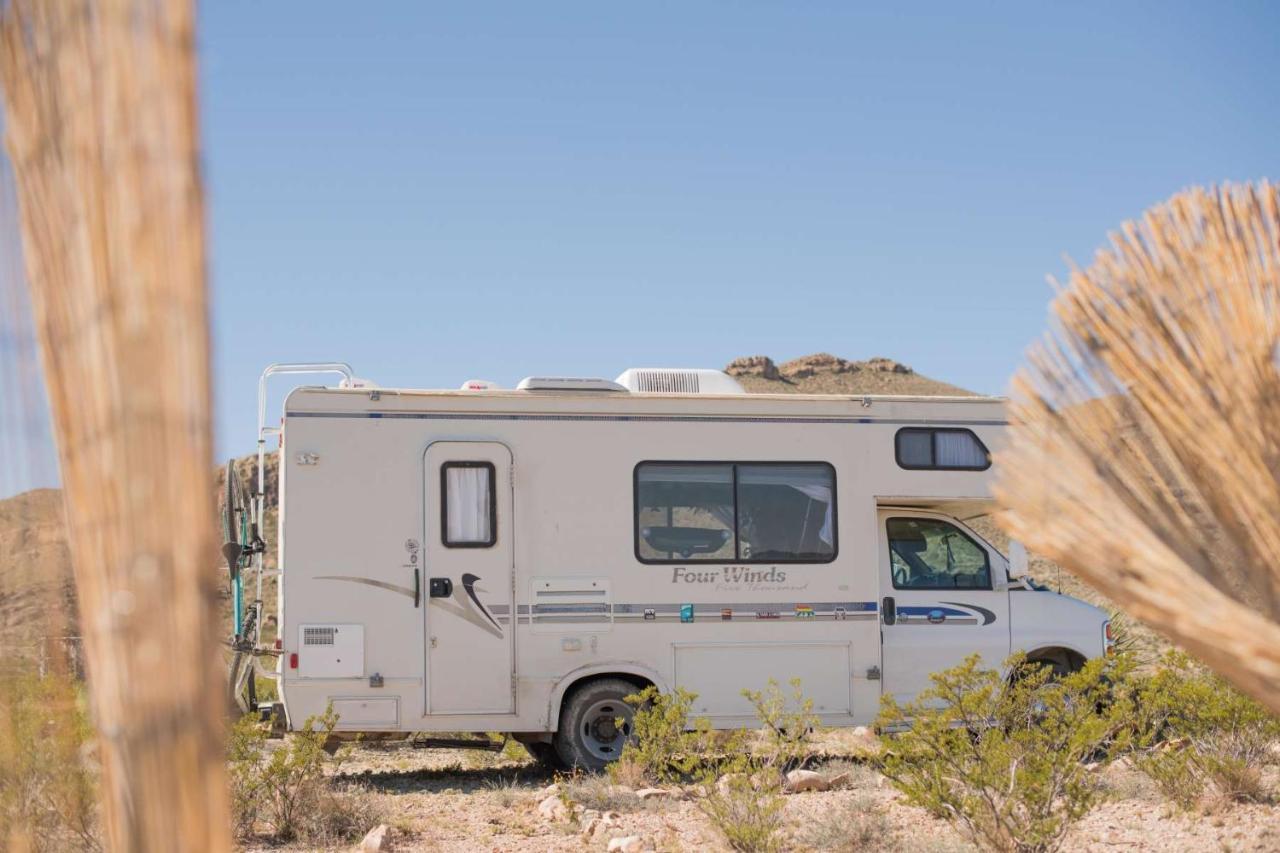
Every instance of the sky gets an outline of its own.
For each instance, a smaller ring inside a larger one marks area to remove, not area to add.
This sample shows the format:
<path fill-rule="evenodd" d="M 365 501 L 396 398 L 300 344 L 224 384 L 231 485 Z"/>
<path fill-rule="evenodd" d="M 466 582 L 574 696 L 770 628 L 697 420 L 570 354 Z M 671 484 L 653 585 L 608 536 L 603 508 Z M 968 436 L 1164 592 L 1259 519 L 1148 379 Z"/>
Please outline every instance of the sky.
<path fill-rule="evenodd" d="M 531 373 L 613 377 L 629 366 L 721 367 L 738 355 L 767 354 L 779 362 L 819 350 L 849 358 L 892 357 L 927 375 L 981 392 L 1002 394 L 1026 347 L 1046 328 L 1050 276 L 1064 273 L 1066 256 L 1086 263 L 1109 230 L 1188 185 L 1280 176 L 1280 5 L 1265 3 L 917 3 L 900 12 L 892 4 L 739 2 L 370 4 L 212 0 L 200 4 L 201 112 L 210 223 L 218 455 L 253 449 L 257 376 L 272 361 L 342 360 L 384 387 L 454 387 L 473 377 L 510 385 Z M 271 399 L 275 418 L 286 380 Z"/>

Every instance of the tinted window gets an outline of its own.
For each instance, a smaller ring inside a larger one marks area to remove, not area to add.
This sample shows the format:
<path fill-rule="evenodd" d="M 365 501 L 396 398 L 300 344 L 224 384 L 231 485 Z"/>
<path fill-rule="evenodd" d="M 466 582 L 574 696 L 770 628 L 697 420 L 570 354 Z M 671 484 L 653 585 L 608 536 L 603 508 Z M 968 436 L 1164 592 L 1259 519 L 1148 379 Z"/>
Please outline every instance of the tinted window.
<path fill-rule="evenodd" d="M 922 518 L 892 518 L 887 520 L 887 529 L 893 585 L 897 589 L 991 589 L 991 580 L 988 555 L 985 549 L 955 526 L 941 520 Z"/>
<path fill-rule="evenodd" d="M 636 470 L 636 554 L 643 562 L 828 562 L 836 555 L 835 470 L 825 463 L 641 463 Z"/>
<path fill-rule="evenodd" d="M 895 437 L 895 454 L 899 466 L 908 469 L 960 470 L 984 470 L 990 466 L 989 451 L 971 430 L 963 429 L 944 429 L 906 428 L 898 431 Z"/>
<path fill-rule="evenodd" d="M 737 495 L 739 556 L 744 560 L 825 562 L 834 556 L 834 476 L 830 466 L 808 464 L 786 465 L 758 465 L 742 464 L 737 466 Z"/>
<path fill-rule="evenodd" d="M 734 559 L 734 511 L 733 467 L 726 464 L 666 464 L 644 463 L 638 467 L 636 475 L 637 554 L 644 561 L 721 561 Z"/>

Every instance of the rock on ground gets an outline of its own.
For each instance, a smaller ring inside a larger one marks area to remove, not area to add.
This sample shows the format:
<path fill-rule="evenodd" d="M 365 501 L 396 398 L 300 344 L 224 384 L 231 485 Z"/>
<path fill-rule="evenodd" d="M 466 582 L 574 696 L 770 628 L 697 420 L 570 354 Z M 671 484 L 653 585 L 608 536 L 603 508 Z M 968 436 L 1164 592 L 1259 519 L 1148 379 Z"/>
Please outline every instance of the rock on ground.
<path fill-rule="evenodd" d="M 825 791 L 829 789 L 829 783 L 821 774 L 814 771 L 798 769 L 787 772 L 784 788 L 788 793 L 798 793 L 810 791 Z"/>

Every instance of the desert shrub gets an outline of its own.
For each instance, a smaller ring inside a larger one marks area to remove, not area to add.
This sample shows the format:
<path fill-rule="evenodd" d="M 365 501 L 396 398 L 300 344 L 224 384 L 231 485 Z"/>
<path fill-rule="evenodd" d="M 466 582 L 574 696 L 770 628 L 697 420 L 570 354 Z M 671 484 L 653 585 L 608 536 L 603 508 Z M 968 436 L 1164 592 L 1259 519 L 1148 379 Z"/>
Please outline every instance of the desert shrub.
<path fill-rule="evenodd" d="M 619 760 L 609 766 L 610 777 L 620 784 L 623 776 L 632 781 L 643 779 L 658 782 L 678 782 L 687 780 L 703 760 L 703 750 L 710 728 L 704 719 L 690 725 L 689 712 L 696 695 L 679 688 L 673 693 L 662 693 L 652 685 L 636 694 L 626 697 L 626 701 L 636 707 L 633 723 L 633 738 L 625 745 Z"/>
<path fill-rule="evenodd" d="M 950 821 L 968 840 L 985 849 L 1034 853 L 1059 849 L 1069 825 L 1084 815 L 1102 796 L 1101 779 L 1084 765 L 1087 758 L 1099 757 L 1129 721 L 1129 702 L 1113 697 L 1112 682 L 1128 669 L 1123 660 L 1089 661 L 1081 671 L 1054 678 L 1050 668 L 1027 666 L 1019 655 L 1006 662 L 1006 672 L 1019 673 L 1014 679 L 981 667 L 976 654 L 957 667 L 930 676 L 933 685 L 904 707 L 886 695 L 878 723 L 882 729 L 910 721 L 911 729 L 889 738 L 879 768 L 910 802 Z"/>
<path fill-rule="evenodd" d="M 94 850 L 101 849 L 96 798 L 96 770 L 90 753 L 92 731 L 77 682 L 67 676 L 41 675 L 31 672 L 15 672 L 0 678 L 0 849 L 27 847 L 35 851 Z"/>
<path fill-rule="evenodd" d="M 801 762 L 809 754 L 812 734 L 818 728 L 818 718 L 813 712 L 813 699 L 804 696 L 799 678 L 789 681 L 791 689 L 790 704 L 793 710 L 788 710 L 788 699 L 775 680 L 770 679 L 764 691 L 743 690 L 743 695 L 753 706 L 761 726 L 762 741 L 753 752 L 762 769 L 784 772 Z"/>
<path fill-rule="evenodd" d="M 1261 773 L 1261 765 L 1271 757 L 1271 744 L 1280 739 L 1280 719 L 1270 714 L 1262 705 L 1235 689 L 1220 677 L 1196 666 L 1186 654 L 1169 651 L 1153 675 L 1137 680 L 1134 689 L 1136 715 L 1129 745 L 1134 749 L 1135 765 L 1153 779 L 1164 795 L 1183 808 L 1192 808 L 1210 796 L 1232 801 L 1264 802 L 1272 798 Z"/>
<path fill-rule="evenodd" d="M 785 848 L 780 818 L 784 805 L 780 784 L 772 774 L 763 779 L 748 772 L 750 766 L 741 755 L 738 760 L 730 763 L 730 768 L 717 779 L 712 773 L 707 773 L 705 779 L 709 783 L 707 795 L 697 800 L 697 804 L 731 849 L 745 853 L 767 853 Z"/>
<path fill-rule="evenodd" d="M 234 827 L 240 837 L 252 836 L 260 826 L 265 826 L 273 839 L 284 841 L 299 839 L 326 845 L 358 837 L 377 821 L 375 804 L 360 789 L 340 787 L 326 771 L 337 771 L 347 754 L 344 749 L 331 756 L 325 748 L 339 719 L 330 706 L 323 715 L 307 718 L 302 728 L 271 749 L 266 732 L 248 715 L 233 726 L 228 743 L 228 759 Z"/>
<path fill-rule="evenodd" d="M 798 839 L 801 844 L 811 849 L 838 853 L 867 853 L 902 849 L 897 839 L 884 809 L 876 804 L 870 796 L 862 795 L 853 801 L 844 803 L 837 808 L 825 810 L 806 824 Z"/>
<path fill-rule="evenodd" d="M 689 711 L 696 696 L 682 689 L 666 695 L 651 687 L 627 699 L 638 708 L 633 723 L 634 737 L 610 771 L 613 780 L 640 775 L 663 783 L 694 782 L 702 792 L 696 803 L 733 850 L 762 852 L 782 849 L 782 773 L 803 759 L 817 719 L 797 680 L 792 680 L 790 702 L 773 679 L 763 691 L 742 691 L 755 710 L 760 726 L 758 732 L 713 731 L 706 719 L 689 720 Z"/>

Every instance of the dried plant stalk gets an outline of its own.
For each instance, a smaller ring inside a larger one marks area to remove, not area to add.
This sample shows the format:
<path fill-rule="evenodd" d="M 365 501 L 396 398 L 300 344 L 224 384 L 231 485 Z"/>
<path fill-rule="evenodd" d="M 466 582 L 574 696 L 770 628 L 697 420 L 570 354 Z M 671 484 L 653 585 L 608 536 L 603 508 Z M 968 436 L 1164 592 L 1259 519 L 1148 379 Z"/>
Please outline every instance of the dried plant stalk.
<path fill-rule="evenodd" d="M 7 0 L 0 25 L 0 84 L 3 88 L 8 150 L 16 173 L 27 269 L 58 447 L 85 645 L 91 704 L 100 744 L 105 831 L 110 848 L 123 851 L 222 850 L 230 847 L 222 742 L 221 663 L 217 654 L 209 363 L 202 194 L 198 168 L 193 11 L 190 0 Z"/>
<path fill-rule="evenodd" d="M 1277 712 L 1280 707 L 1280 373 L 1280 191 L 1266 184 L 1185 191 L 1121 228 L 1087 270 L 1074 269 L 1052 304 L 1052 327 L 1012 382 L 1010 445 L 998 455 L 1001 524 L 1011 535 L 1065 566 Z"/>

